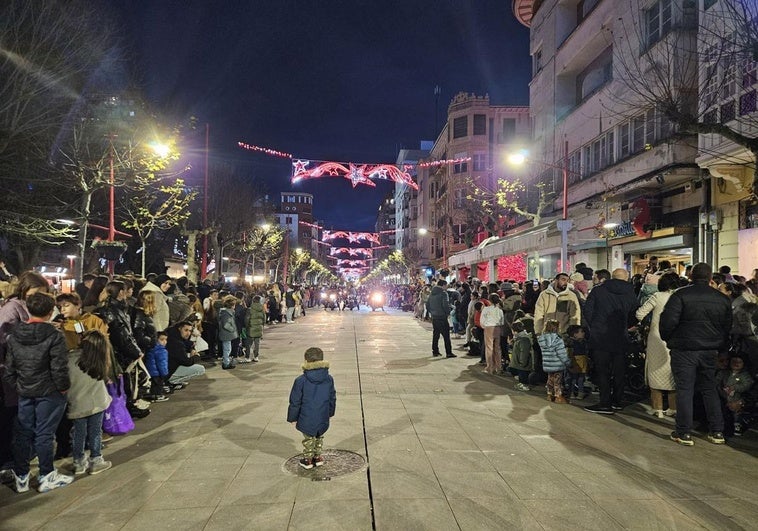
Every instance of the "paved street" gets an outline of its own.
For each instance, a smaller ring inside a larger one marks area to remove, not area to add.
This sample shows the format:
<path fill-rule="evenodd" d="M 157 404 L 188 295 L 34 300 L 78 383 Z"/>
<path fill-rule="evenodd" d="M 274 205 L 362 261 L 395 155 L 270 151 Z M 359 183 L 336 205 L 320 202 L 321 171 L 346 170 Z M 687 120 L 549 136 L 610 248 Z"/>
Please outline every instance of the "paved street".
<path fill-rule="evenodd" d="M 313 529 L 378 530 L 587 529 L 754 529 L 758 510 L 758 474 L 755 431 L 731 446 L 714 446 L 698 436 L 694 448 L 681 447 L 668 440 L 673 422 L 649 418 L 637 404 L 615 417 L 594 416 L 574 406 L 548 404 L 541 391 L 514 392 L 512 379 L 484 375 L 473 358 L 431 359 L 430 327 L 398 311 L 358 313 L 313 311 L 295 323 L 266 329 L 260 364 L 242 365 L 232 372 L 210 367 L 207 375 L 153 408 L 132 434 L 112 440 L 103 453 L 115 466 L 101 475 L 79 477 L 71 486 L 46 494 L 16 494 L 6 487 L 0 489 L 0 529 L 33 529 L 207 529 Z M 369 466 L 342 476 L 333 462 L 321 470 L 290 472 L 284 462 L 300 453 L 300 436 L 285 420 L 288 392 L 308 346 L 324 348 L 338 391 L 337 412 L 325 441 L 325 448 L 352 451 L 365 458 Z M 58 465 L 67 469 L 70 459 Z"/>

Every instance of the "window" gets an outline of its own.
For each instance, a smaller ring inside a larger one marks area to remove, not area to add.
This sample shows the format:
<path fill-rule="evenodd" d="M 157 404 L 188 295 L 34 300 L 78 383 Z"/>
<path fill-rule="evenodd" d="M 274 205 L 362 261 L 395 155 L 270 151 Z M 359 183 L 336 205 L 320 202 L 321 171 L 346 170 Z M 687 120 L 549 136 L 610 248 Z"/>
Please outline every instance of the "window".
<path fill-rule="evenodd" d="M 453 139 L 466 137 L 468 135 L 467 126 L 467 115 L 462 117 L 458 117 L 453 120 Z"/>
<path fill-rule="evenodd" d="M 452 228 L 453 244 L 461 244 L 466 242 L 464 236 L 465 234 L 466 228 L 464 224 L 455 224 Z"/>
<path fill-rule="evenodd" d="M 740 65 L 741 83 L 742 88 L 751 88 L 758 80 L 756 73 L 756 67 L 758 64 L 755 59 L 751 57 L 752 58 L 743 58 Z"/>
<path fill-rule="evenodd" d="M 756 111 L 756 90 L 754 89 L 740 96 L 740 115 L 743 116 L 751 113 Z"/>
<path fill-rule="evenodd" d="M 619 157 L 622 158 L 629 156 L 630 152 L 630 123 L 624 123 L 619 128 L 620 143 L 619 150 Z"/>
<path fill-rule="evenodd" d="M 569 174 L 568 176 L 571 183 L 573 183 L 580 180 L 581 174 L 581 150 L 577 150 L 569 155 L 568 166 Z"/>
<path fill-rule="evenodd" d="M 477 136 L 486 135 L 486 115 L 482 114 L 474 114 L 473 119 L 473 135 Z"/>
<path fill-rule="evenodd" d="M 582 177 L 586 177 L 591 174 L 590 166 L 591 156 L 591 149 L 589 145 L 582 147 L 582 164 L 583 162 L 581 173 Z"/>
<path fill-rule="evenodd" d="M 601 166 L 601 144 L 599 140 L 594 142 L 591 147 L 590 173 L 594 173 L 600 170 Z"/>
<path fill-rule="evenodd" d="M 468 171 L 467 164 L 469 164 L 465 161 L 461 162 L 459 162 L 453 165 L 453 173 L 456 174 L 465 173 Z"/>
<path fill-rule="evenodd" d="M 542 50 L 537 50 L 533 55 L 533 76 L 540 72 L 543 68 L 542 59 Z"/>
<path fill-rule="evenodd" d="M 465 204 L 466 190 L 462 188 L 454 189 L 454 195 L 453 202 L 455 208 L 463 208 Z"/>
<path fill-rule="evenodd" d="M 645 146 L 645 114 L 643 113 L 632 120 L 632 152 L 635 153 L 643 150 Z"/>
<path fill-rule="evenodd" d="M 580 0 L 577 6 L 577 25 L 581 23 L 589 14 L 596 6 L 600 0 Z"/>
<path fill-rule="evenodd" d="M 703 10 L 707 10 L 711 7 L 716 4 L 717 0 L 704 0 L 703 5 Z"/>
<path fill-rule="evenodd" d="M 721 123 L 726 123 L 735 119 L 735 101 L 733 100 L 726 103 L 720 107 L 721 119 Z"/>
<path fill-rule="evenodd" d="M 646 112 L 645 129 L 645 145 L 652 145 L 655 141 L 655 134 L 656 130 L 655 123 L 655 112 L 651 109 Z"/>
<path fill-rule="evenodd" d="M 659 0 L 648 9 L 645 13 L 645 19 L 646 37 L 647 45 L 651 46 L 657 42 L 671 30 L 672 26 L 673 13 L 672 6 L 672 0 Z"/>
<path fill-rule="evenodd" d="M 576 81 L 577 101 L 581 102 L 595 92 L 601 87 L 612 79 L 613 65 L 613 54 L 612 47 L 608 47 L 577 76 Z"/>
<path fill-rule="evenodd" d="M 293 218 L 289 216 L 288 215 L 285 219 L 285 224 L 288 225 L 292 225 L 293 223 Z"/>
<path fill-rule="evenodd" d="M 718 64 L 710 64 L 705 70 L 705 79 L 703 85 L 702 100 L 705 109 L 712 107 L 716 102 L 719 83 L 718 78 Z"/>
<path fill-rule="evenodd" d="M 473 171 L 486 171 L 486 161 L 487 155 L 483 153 L 477 153 L 473 155 Z"/>
<path fill-rule="evenodd" d="M 728 57 L 723 60 L 721 66 L 723 79 L 721 81 L 721 98 L 726 99 L 735 95 L 736 91 L 736 64 L 732 57 Z"/>

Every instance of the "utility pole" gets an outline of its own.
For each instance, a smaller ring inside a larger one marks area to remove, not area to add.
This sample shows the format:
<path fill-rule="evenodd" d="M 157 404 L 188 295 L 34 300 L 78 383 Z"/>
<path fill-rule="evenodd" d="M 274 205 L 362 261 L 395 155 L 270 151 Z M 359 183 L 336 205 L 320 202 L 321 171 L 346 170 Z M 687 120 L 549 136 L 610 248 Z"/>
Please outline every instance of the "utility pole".
<path fill-rule="evenodd" d="M 209 177 L 209 124 L 206 124 L 205 148 L 204 181 L 204 195 L 203 218 L 203 238 L 201 262 L 200 281 L 204 280 L 206 276 L 207 272 L 208 242 L 207 230 L 208 224 L 208 199 Z"/>

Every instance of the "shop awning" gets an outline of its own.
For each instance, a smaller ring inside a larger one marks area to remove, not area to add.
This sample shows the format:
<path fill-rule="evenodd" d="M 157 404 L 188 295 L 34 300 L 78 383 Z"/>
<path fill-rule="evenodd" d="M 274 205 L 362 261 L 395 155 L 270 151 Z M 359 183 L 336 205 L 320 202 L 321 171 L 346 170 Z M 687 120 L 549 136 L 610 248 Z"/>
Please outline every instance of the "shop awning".
<path fill-rule="evenodd" d="M 451 266 L 469 265 L 501 257 L 545 248 L 547 244 L 547 238 L 549 230 L 554 227 L 555 220 L 551 220 L 538 226 L 526 230 L 520 233 L 499 238 L 489 238 L 476 247 L 459 252 L 449 257 L 447 262 Z"/>
<path fill-rule="evenodd" d="M 651 239 L 625 244 L 622 247 L 624 253 L 645 253 L 669 249 L 693 247 L 695 239 L 693 234 L 679 234 L 677 235 Z"/>

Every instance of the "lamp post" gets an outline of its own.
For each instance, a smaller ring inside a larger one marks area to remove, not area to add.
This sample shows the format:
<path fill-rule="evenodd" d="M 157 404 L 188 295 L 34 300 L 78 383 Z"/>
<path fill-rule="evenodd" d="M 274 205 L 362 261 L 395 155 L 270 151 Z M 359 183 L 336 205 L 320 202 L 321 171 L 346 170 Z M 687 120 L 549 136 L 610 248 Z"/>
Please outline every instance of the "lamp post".
<path fill-rule="evenodd" d="M 571 270 L 568 267 L 568 233 L 573 226 L 573 220 L 568 218 L 568 176 L 570 171 L 568 167 L 569 163 L 568 154 L 568 141 L 564 142 L 564 155 L 562 165 L 554 164 L 542 161 L 536 161 L 548 167 L 560 169 L 562 172 L 562 181 L 563 185 L 562 196 L 562 219 L 557 221 L 557 227 L 561 233 L 561 253 L 560 266 L 565 273 Z M 510 163 L 514 165 L 522 165 L 528 161 L 528 152 L 523 150 L 506 156 Z"/>

